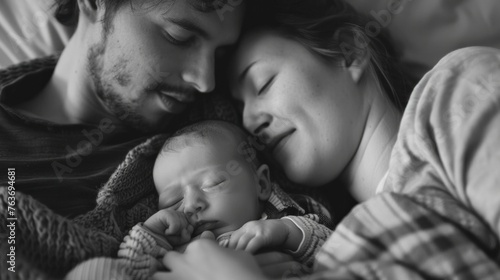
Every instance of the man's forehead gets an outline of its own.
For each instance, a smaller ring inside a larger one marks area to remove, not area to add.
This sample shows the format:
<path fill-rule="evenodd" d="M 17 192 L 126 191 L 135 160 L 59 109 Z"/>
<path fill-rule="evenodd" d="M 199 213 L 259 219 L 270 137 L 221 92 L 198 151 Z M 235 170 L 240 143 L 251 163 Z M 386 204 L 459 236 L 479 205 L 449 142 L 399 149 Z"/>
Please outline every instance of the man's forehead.
<path fill-rule="evenodd" d="M 168 5 L 171 5 L 177 1 L 184 2 L 188 4 L 193 8 L 200 12 L 212 12 L 216 10 L 221 8 L 226 5 L 237 6 L 243 3 L 243 0 L 129 0 L 130 4 L 138 8 L 158 8 L 162 6 L 164 7 L 168 7 Z"/>
<path fill-rule="evenodd" d="M 168 14 L 176 6 L 180 6 L 191 9 L 193 11 L 198 13 L 198 15 L 209 14 L 216 13 L 220 21 L 224 21 L 228 15 L 233 14 L 242 15 L 245 8 L 245 0 L 129 0 L 133 10 L 142 11 L 154 10 L 163 12 L 164 14 Z"/>
<path fill-rule="evenodd" d="M 211 12 L 215 11 L 219 9 L 223 9 L 225 5 L 233 5 L 237 3 L 235 2 L 243 2 L 240 0 L 241 1 L 225 0 L 187 0 L 195 9 L 201 12 Z"/>
<path fill-rule="evenodd" d="M 236 42 L 242 24 L 245 8 L 244 0 L 149 0 L 145 0 L 149 2 L 153 1 L 153 3 L 145 4 L 152 11 L 159 12 L 163 21 L 179 25 L 181 27 L 198 34 L 207 39 L 219 38 L 223 41 L 232 42 Z"/>

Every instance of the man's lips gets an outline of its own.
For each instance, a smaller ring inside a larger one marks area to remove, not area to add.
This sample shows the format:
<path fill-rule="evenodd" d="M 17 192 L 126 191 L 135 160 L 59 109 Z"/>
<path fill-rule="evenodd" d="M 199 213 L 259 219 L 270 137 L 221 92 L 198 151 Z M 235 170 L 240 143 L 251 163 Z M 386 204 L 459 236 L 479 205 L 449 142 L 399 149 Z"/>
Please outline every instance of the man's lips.
<path fill-rule="evenodd" d="M 190 103 L 194 102 L 196 98 L 194 93 L 180 93 L 168 91 L 161 91 L 160 89 L 159 93 L 165 95 L 174 99 L 182 103 Z"/>
<path fill-rule="evenodd" d="M 170 113 L 174 113 L 175 114 L 180 113 L 185 110 L 189 103 L 194 101 L 194 96 L 188 95 L 184 95 L 169 93 L 168 94 L 164 92 L 158 90 L 157 94 L 162 103 L 165 110 Z"/>

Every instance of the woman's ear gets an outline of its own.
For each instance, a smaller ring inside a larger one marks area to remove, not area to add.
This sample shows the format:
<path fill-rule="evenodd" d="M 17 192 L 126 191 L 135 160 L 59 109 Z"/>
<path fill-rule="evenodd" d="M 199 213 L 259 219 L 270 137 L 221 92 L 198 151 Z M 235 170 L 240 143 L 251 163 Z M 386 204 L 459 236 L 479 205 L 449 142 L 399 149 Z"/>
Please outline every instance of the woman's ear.
<path fill-rule="evenodd" d="M 269 168 L 266 164 L 262 164 L 256 171 L 258 187 L 258 196 L 261 201 L 267 201 L 269 198 L 271 194 L 272 190 L 272 184 L 270 178 L 270 173 Z"/>
<path fill-rule="evenodd" d="M 350 75 L 352 79 L 355 83 L 359 83 L 368 66 L 369 62 L 369 57 L 365 54 L 357 57 L 351 61 L 350 65 L 347 65 L 346 61 L 344 59 L 344 67 L 346 68 Z"/>
<path fill-rule="evenodd" d="M 85 17 L 88 21 L 92 22 L 96 22 L 99 18 L 98 13 L 99 13 L 99 9 L 103 8 L 103 4 L 101 0 L 78 0 L 78 4 L 80 13 L 80 17 Z"/>

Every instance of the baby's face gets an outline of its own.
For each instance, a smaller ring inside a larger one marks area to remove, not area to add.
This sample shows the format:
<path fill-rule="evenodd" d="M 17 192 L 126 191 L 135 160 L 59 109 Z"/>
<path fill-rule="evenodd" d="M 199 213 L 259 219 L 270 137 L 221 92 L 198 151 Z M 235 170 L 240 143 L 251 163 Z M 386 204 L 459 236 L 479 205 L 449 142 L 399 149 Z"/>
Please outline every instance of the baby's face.
<path fill-rule="evenodd" d="M 261 214 L 259 199 L 259 191 L 258 182 L 255 173 L 249 164 L 238 158 L 232 150 L 223 147 L 210 144 L 197 144 L 183 148 L 179 151 L 164 152 L 156 161 L 153 172 L 154 181 L 159 195 L 159 209 L 169 208 L 186 213 L 195 228 L 194 236 L 206 230 L 210 230 L 217 236 L 226 232 L 236 230 L 248 221 L 259 219 Z"/>

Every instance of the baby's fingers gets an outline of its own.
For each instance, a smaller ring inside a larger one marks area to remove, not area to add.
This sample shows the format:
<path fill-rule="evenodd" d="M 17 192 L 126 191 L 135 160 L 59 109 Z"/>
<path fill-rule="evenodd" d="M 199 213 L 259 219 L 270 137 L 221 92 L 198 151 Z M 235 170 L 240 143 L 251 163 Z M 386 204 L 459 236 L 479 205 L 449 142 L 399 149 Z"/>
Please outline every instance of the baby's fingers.
<path fill-rule="evenodd" d="M 188 224 L 182 229 L 181 234 L 181 238 L 186 242 L 188 242 L 191 238 L 193 231 L 193 226 L 190 224 Z"/>
<path fill-rule="evenodd" d="M 247 247 L 250 241 L 256 238 L 255 234 L 247 232 L 236 232 L 232 234 L 227 247 L 232 248 L 236 250 L 247 250 Z"/>
<path fill-rule="evenodd" d="M 253 235 L 245 234 L 241 236 L 237 242 L 236 247 L 235 245 L 235 250 L 242 250 L 242 251 L 246 249 L 246 248 L 249 243 L 254 237 Z"/>
<path fill-rule="evenodd" d="M 239 239 L 246 233 L 240 230 L 236 230 L 231 234 L 230 238 L 226 247 L 228 248 L 235 249 L 238 244 Z"/>
<path fill-rule="evenodd" d="M 184 227 L 183 226 L 180 220 L 174 220 L 172 222 L 171 220 L 165 231 L 165 234 L 168 235 L 174 235 L 179 234 Z"/>
<path fill-rule="evenodd" d="M 179 217 L 178 218 L 172 219 L 169 222 L 168 226 L 165 231 L 165 234 L 168 235 L 178 235 L 182 234 L 182 231 L 186 229 L 188 226 L 188 225 L 192 227 L 187 221 L 188 220 Z"/>
<path fill-rule="evenodd" d="M 191 239 L 193 228 L 191 225 L 187 225 L 185 228 L 179 229 L 181 230 L 177 233 L 172 234 L 167 236 L 168 241 L 175 247 L 175 246 L 179 246 L 188 243 Z"/>
<path fill-rule="evenodd" d="M 260 249 L 266 246 L 266 244 L 265 239 L 260 236 L 255 236 L 255 237 L 249 240 L 244 250 L 248 252 L 253 254 L 257 252 Z"/>

